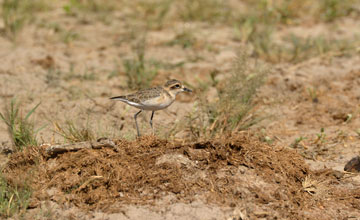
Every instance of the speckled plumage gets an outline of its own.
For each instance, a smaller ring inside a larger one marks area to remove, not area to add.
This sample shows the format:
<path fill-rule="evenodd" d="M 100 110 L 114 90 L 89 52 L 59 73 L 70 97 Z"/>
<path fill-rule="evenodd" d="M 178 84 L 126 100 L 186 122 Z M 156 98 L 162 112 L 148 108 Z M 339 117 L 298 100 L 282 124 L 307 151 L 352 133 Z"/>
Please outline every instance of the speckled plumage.
<path fill-rule="evenodd" d="M 150 124 L 152 128 L 152 119 L 155 111 L 164 109 L 171 105 L 175 100 L 177 94 L 184 91 L 191 92 L 191 90 L 184 87 L 181 82 L 175 79 L 173 79 L 166 82 L 162 88 L 161 86 L 140 90 L 132 94 L 121 96 L 116 96 L 109 99 L 118 100 L 124 102 L 141 110 L 134 115 L 138 136 L 140 136 L 140 134 L 137 123 L 136 118 L 139 113 L 144 110 L 152 111 L 152 115 L 150 120 Z"/>
<path fill-rule="evenodd" d="M 170 94 L 165 90 L 162 87 L 158 86 L 159 87 L 150 88 L 138 91 L 135 93 L 124 96 L 118 96 L 120 97 L 127 100 L 137 103 L 139 103 L 155 98 L 160 96 L 164 93 L 170 97 Z"/>

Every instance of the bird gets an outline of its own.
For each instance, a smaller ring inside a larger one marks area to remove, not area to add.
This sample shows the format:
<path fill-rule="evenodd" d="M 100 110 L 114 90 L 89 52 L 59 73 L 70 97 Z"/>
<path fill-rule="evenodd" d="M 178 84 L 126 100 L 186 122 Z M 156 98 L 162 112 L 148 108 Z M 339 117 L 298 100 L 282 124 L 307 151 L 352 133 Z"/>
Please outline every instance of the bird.
<path fill-rule="evenodd" d="M 150 125 L 154 134 L 153 123 L 152 123 L 155 111 L 162 110 L 168 107 L 175 101 L 176 95 L 182 92 L 192 92 L 192 90 L 184 86 L 180 81 L 175 79 L 171 79 L 166 82 L 163 86 L 160 86 L 144 89 L 128 95 L 117 96 L 109 98 L 112 100 L 121 101 L 129 105 L 141 109 L 134 116 L 137 132 L 137 136 L 140 137 L 140 133 L 137 121 L 137 117 L 143 110 L 148 111 L 152 111 L 150 121 Z"/>

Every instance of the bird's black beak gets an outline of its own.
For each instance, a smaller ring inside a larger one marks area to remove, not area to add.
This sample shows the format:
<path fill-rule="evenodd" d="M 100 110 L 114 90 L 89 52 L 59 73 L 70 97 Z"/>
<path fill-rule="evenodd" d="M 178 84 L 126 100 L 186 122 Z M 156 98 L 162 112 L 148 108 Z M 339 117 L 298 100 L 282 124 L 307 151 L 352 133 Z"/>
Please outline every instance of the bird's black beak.
<path fill-rule="evenodd" d="M 191 92 L 193 91 L 185 87 L 183 89 L 184 92 Z"/>

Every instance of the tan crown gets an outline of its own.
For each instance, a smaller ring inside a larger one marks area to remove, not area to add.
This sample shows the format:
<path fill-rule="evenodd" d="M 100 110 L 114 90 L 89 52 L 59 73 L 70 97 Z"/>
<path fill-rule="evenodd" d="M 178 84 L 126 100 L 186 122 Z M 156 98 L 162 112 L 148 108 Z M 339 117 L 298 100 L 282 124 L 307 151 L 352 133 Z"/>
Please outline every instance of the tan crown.
<path fill-rule="evenodd" d="M 179 86 L 182 87 L 182 83 L 178 80 L 174 79 L 170 79 L 172 80 L 168 80 L 165 84 L 165 85 L 163 86 L 168 88 L 176 84 L 177 84 L 181 85 Z"/>

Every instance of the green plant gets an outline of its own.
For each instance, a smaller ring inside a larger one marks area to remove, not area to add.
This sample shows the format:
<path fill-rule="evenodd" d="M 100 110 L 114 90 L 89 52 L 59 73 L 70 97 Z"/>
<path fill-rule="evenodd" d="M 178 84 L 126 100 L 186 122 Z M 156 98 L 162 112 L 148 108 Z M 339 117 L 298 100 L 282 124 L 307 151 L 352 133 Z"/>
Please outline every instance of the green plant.
<path fill-rule="evenodd" d="M 165 18 L 166 18 L 168 14 L 174 0 L 163 0 L 151 1 L 145 0 L 142 0 L 134 2 L 133 8 L 134 8 L 133 18 L 138 19 L 140 18 L 141 20 L 146 22 L 146 28 L 149 29 L 153 29 L 157 30 L 162 29 L 166 20 Z"/>
<path fill-rule="evenodd" d="M 264 0 L 260 1 L 245 1 L 245 12 L 239 18 L 256 17 L 260 23 L 269 25 L 270 24 L 284 24 L 288 25 L 297 24 L 303 20 L 310 20 L 331 22 L 341 17 L 348 16 L 353 12 L 356 11 L 356 5 L 359 3 L 355 0 L 321 0 L 317 1 L 305 0 L 280 0 L 276 1 L 270 0 Z"/>
<path fill-rule="evenodd" d="M 317 90 L 314 88 L 308 88 L 307 90 L 309 95 L 311 98 L 312 102 L 316 103 L 319 102 Z"/>
<path fill-rule="evenodd" d="M 5 28 L 5 33 L 9 38 L 14 39 L 17 34 L 24 24 L 26 19 L 26 15 L 21 13 L 20 10 L 20 0 L 4 0 L 2 4 L 2 17 L 4 22 Z"/>
<path fill-rule="evenodd" d="M 1 15 L 4 22 L 4 28 L 5 34 L 8 38 L 12 40 L 16 40 L 17 35 L 26 23 L 30 22 L 35 14 L 40 11 L 42 11 L 48 8 L 48 5 L 42 0 L 3 0 L 1 7 Z"/>
<path fill-rule="evenodd" d="M 237 23 L 235 23 L 234 27 L 234 31 L 235 39 L 244 43 L 248 42 L 252 36 L 255 32 L 256 26 L 257 28 L 256 22 L 256 18 L 252 17 L 248 17 Z"/>
<path fill-rule="evenodd" d="M 112 2 L 110 1 L 106 1 L 106 2 L 99 0 L 70 0 L 67 4 L 63 6 L 64 11 L 69 15 L 76 15 L 79 11 L 81 12 L 96 13 L 105 12 L 103 13 L 108 13 L 114 10 L 114 5 L 110 3 Z"/>
<path fill-rule="evenodd" d="M 335 53 L 340 53 L 348 52 L 355 49 L 359 42 L 357 37 L 342 39 L 322 36 L 308 37 L 300 37 L 293 34 L 290 34 L 279 41 L 274 40 L 279 28 L 282 25 L 288 25 L 297 24 L 303 20 L 323 20 L 324 15 L 327 21 L 332 21 L 340 17 L 347 16 L 355 9 L 355 1 L 351 0 L 340 1 L 338 0 L 322 0 L 315 2 L 307 0 L 302 1 L 298 0 L 280 0 L 278 1 L 265 0 L 261 1 L 244 1 L 244 11 L 231 17 L 232 24 L 234 25 L 234 39 L 252 45 L 255 56 L 272 63 L 285 62 L 297 63 L 317 56 L 323 56 L 330 52 Z"/>
<path fill-rule="evenodd" d="M 26 186 L 13 186 L 9 184 L 5 178 L 1 175 L 0 176 L 0 216 L 5 218 L 10 217 L 16 213 L 18 213 L 22 214 L 27 209 L 32 192 L 31 191 L 30 187 Z"/>
<path fill-rule="evenodd" d="M 349 136 L 348 132 L 341 130 L 339 130 L 336 136 L 337 140 L 341 140 L 342 141 L 346 140 Z M 326 141 L 324 140 L 322 143 L 323 143 Z"/>
<path fill-rule="evenodd" d="M 353 50 L 355 45 L 358 43 L 358 39 L 355 37 L 352 39 L 337 39 L 325 38 L 321 36 L 312 37 L 304 38 L 299 37 L 293 34 L 289 36 L 285 37 L 284 42 L 290 45 L 289 49 L 280 45 L 275 45 L 280 49 L 277 51 L 281 51 L 281 56 L 279 61 L 283 61 L 297 63 L 313 57 L 320 56 L 330 52 L 343 52 Z"/>
<path fill-rule="evenodd" d="M 82 81 L 82 80 L 87 81 L 92 81 L 97 79 L 97 76 L 93 68 L 90 68 L 86 67 L 84 71 L 84 73 L 76 73 L 75 69 L 74 71 L 75 65 L 72 63 L 71 62 L 69 69 L 69 70 L 64 76 L 64 80 L 69 81 L 69 80 L 78 79 Z"/>
<path fill-rule="evenodd" d="M 190 21 L 201 21 L 213 23 L 218 22 L 227 22 L 231 17 L 231 8 L 225 1 L 217 0 L 183 0 L 178 8 L 178 12 L 179 16 L 182 20 L 187 22 Z"/>
<path fill-rule="evenodd" d="M 234 28 L 234 39 L 243 43 L 251 44 L 253 48 L 253 52 L 256 57 L 262 58 L 268 61 L 277 60 L 277 57 L 273 57 L 277 55 L 276 50 L 277 50 L 276 45 L 273 40 L 273 32 L 276 31 L 275 26 L 272 22 L 268 24 L 263 22 L 260 17 L 254 15 L 250 15 L 247 17 L 242 18 L 235 23 Z"/>
<path fill-rule="evenodd" d="M 118 76 L 120 72 L 119 69 L 120 68 L 119 64 L 115 59 L 114 63 L 114 67 L 112 71 L 110 71 L 107 77 L 108 79 L 112 79 L 114 77 Z"/>
<path fill-rule="evenodd" d="M 49 220 L 56 219 L 57 215 L 55 214 L 57 214 L 55 209 L 53 205 L 52 207 L 51 204 L 45 203 L 42 205 L 34 217 L 34 219 L 39 220 Z"/>
<path fill-rule="evenodd" d="M 319 12 L 320 10 L 323 19 L 328 22 L 334 21 L 336 19 L 340 17 L 346 16 L 348 15 L 354 10 L 353 5 L 356 2 L 353 0 L 321 0 L 320 3 L 320 7 Z"/>
<path fill-rule="evenodd" d="M 62 71 L 61 73 L 60 69 L 54 68 L 49 68 L 45 76 L 45 81 L 49 86 L 54 87 L 58 87 L 60 84 L 61 77 Z"/>
<path fill-rule="evenodd" d="M 196 39 L 192 32 L 189 30 L 184 30 L 184 31 L 177 34 L 174 38 L 174 39 L 167 43 L 167 45 L 171 46 L 176 45 L 180 45 L 183 49 L 194 47 L 192 46 L 196 43 Z"/>
<path fill-rule="evenodd" d="M 232 73 L 227 78 L 220 82 L 218 82 L 217 91 L 218 97 L 211 101 L 206 100 L 205 95 L 200 98 L 195 106 L 194 110 L 187 115 L 186 128 L 195 137 L 208 136 L 212 137 L 218 134 L 223 134 L 223 132 L 234 132 L 245 129 L 257 123 L 261 118 L 249 113 L 254 109 L 254 104 L 252 101 L 257 89 L 263 84 L 265 77 L 269 70 L 259 63 L 251 61 L 247 55 L 244 52 L 239 54 L 234 65 Z"/>
<path fill-rule="evenodd" d="M 326 139 L 326 136 L 324 128 L 321 128 L 320 133 L 316 134 L 317 138 L 315 141 L 315 143 L 316 143 L 320 142 L 321 144 L 325 143 Z"/>
<path fill-rule="evenodd" d="M 79 34 L 72 30 L 62 30 L 58 33 L 60 33 L 60 37 L 61 41 L 65 43 L 66 44 L 68 44 L 75 40 L 79 39 Z"/>
<path fill-rule="evenodd" d="M 216 79 L 216 75 L 220 73 L 219 72 L 217 69 L 215 69 L 211 71 L 207 80 L 201 79 L 197 77 L 195 78 L 197 82 L 197 89 L 198 89 L 203 92 L 206 92 L 209 88 L 214 87 L 216 88 L 219 82 L 220 81 Z"/>
<path fill-rule="evenodd" d="M 250 33 L 249 38 L 250 43 L 252 44 L 254 48 L 254 52 L 255 56 L 262 58 L 263 58 L 268 61 L 272 61 L 277 59 L 276 57 L 277 53 L 276 53 L 278 49 L 273 41 L 272 36 L 273 30 L 271 26 L 259 26 L 259 27 L 252 30 L 254 31 Z"/>
<path fill-rule="evenodd" d="M 265 128 L 261 129 L 258 135 L 260 140 L 264 142 L 265 142 L 270 145 L 271 144 L 274 142 L 274 139 L 273 139 L 267 135 L 267 133 L 265 129 L 263 129 Z"/>
<path fill-rule="evenodd" d="M 99 0 L 69 0 L 67 4 L 63 6 L 63 9 L 68 16 L 73 16 L 79 18 L 80 22 L 85 23 L 90 23 L 92 19 L 95 19 L 100 21 L 104 23 L 105 24 L 110 24 L 112 20 L 110 16 L 111 16 L 111 12 L 115 10 L 115 5 L 116 1 L 112 0 L 103 1 Z"/>
<path fill-rule="evenodd" d="M 244 129 L 251 125 L 254 121 L 252 120 L 246 122 L 242 120 L 254 106 L 252 102 L 252 99 L 256 93 L 256 91 L 263 83 L 268 70 L 259 63 L 255 63 L 251 64 L 251 62 L 244 52 L 238 55 L 237 61 L 236 61 L 231 75 L 225 82 L 223 88 L 218 90 L 219 96 L 219 100 L 215 110 L 210 109 L 209 114 L 214 120 L 215 118 L 213 127 L 217 127 L 219 126 L 228 129 Z M 218 123 L 215 123 L 216 119 L 218 119 Z"/>
<path fill-rule="evenodd" d="M 246 40 L 254 46 L 254 54 L 258 57 L 273 63 L 283 62 L 298 63 L 311 58 L 339 53 L 343 53 L 345 54 L 355 50 L 355 46 L 360 42 L 357 36 L 346 39 L 337 39 L 325 38 L 321 36 L 302 38 L 304 37 L 299 37 L 293 34 L 289 34 L 282 39 L 281 43 L 274 42 L 272 39 L 272 30 L 270 26 L 262 30 L 261 26 L 256 29 L 248 29 L 252 32 L 244 32 L 247 34 L 242 36 L 237 28 L 235 31 L 236 39 L 243 41 Z"/>
<path fill-rule="evenodd" d="M 19 109 L 19 105 L 17 104 L 15 99 L 12 99 L 10 103 L 10 108 L 6 110 L 5 114 L 0 113 L 0 117 L 6 124 L 8 128 L 9 133 L 17 150 L 22 150 L 26 146 L 36 146 L 37 144 L 36 135 L 43 127 L 36 130 L 34 128 L 34 124 L 28 120 L 29 118 L 39 106 L 42 103 L 39 103 L 27 113 L 24 119 L 21 114 Z"/>
<path fill-rule="evenodd" d="M 136 56 L 134 59 L 127 59 L 123 61 L 123 64 L 125 69 L 125 73 L 127 77 L 128 87 L 131 89 L 137 89 L 144 88 L 149 86 L 151 82 L 158 73 L 157 64 L 153 62 L 145 60 L 145 38 L 142 38 L 132 49 L 135 50 Z"/>
<path fill-rule="evenodd" d="M 345 123 L 349 123 L 352 119 L 353 118 L 353 114 L 349 113 L 349 115 L 348 113 L 345 121 Z"/>
<path fill-rule="evenodd" d="M 73 29 L 69 29 L 65 28 L 60 24 L 55 22 L 48 23 L 44 22 L 46 23 L 41 23 L 40 22 L 39 27 L 50 29 L 54 31 L 57 35 L 59 40 L 66 44 L 70 44 L 72 42 L 81 38 L 81 35 Z"/>
<path fill-rule="evenodd" d="M 294 140 L 294 141 L 290 146 L 290 147 L 295 148 L 299 147 L 297 146 L 304 140 L 308 138 L 301 136 L 297 138 Z"/>
<path fill-rule="evenodd" d="M 54 123 L 56 130 L 56 132 L 62 136 L 63 137 L 68 141 L 72 143 L 86 141 L 90 141 L 95 140 L 95 136 L 94 132 L 90 129 L 89 124 L 83 125 L 78 125 L 74 124 L 74 122 L 68 120 L 63 127 L 58 124 L 59 123 Z"/>

